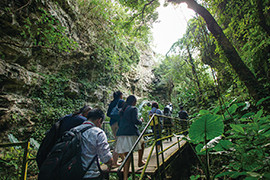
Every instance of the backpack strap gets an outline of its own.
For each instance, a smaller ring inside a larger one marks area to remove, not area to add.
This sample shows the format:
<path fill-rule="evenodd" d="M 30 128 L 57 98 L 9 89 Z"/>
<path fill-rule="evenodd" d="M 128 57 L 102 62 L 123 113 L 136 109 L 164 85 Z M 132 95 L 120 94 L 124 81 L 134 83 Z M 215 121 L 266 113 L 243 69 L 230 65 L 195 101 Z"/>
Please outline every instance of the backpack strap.
<path fill-rule="evenodd" d="M 97 163 L 98 168 L 100 172 L 100 176 L 103 177 L 103 172 L 100 166 L 100 164 L 98 158 L 99 157 L 96 157 Z M 97 156 L 97 155 L 96 154 L 96 156 Z M 102 179 L 103 179 L 103 178 L 102 177 Z"/>
<path fill-rule="evenodd" d="M 94 126 L 87 126 L 85 127 L 80 130 L 78 131 L 82 133 L 83 133 L 87 130 L 93 127 Z"/>
<path fill-rule="evenodd" d="M 97 156 L 98 157 L 96 154 L 93 159 L 91 161 L 87 167 L 83 176 L 85 175 L 88 170 L 95 160 L 97 160 L 97 165 L 99 170 L 101 170 L 98 160 Z"/>
<path fill-rule="evenodd" d="M 100 176 L 103 177 L 103 172 L 100 166 L 99 160 L 98 159 L 98 155 L 95 155 L 94 157 L 89 164 L 86 170 L 85 169 L 85 173 L 84 176 L 88 170 L 95 160 L 96 160 L 98 168 L 100 172 Z"/>

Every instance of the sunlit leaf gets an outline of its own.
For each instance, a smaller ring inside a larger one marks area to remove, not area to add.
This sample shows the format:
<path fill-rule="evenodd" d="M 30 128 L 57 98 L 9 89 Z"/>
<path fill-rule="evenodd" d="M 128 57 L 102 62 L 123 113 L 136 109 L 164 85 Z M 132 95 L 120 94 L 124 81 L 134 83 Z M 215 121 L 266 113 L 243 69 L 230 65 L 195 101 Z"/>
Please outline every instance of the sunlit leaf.
<path fill-rule="evenodd" d="M 245 103 L 245 107 L 241 110 L 243 111 L 244 110 L 247 110 L 250 106 L 250 104 L 247 100 Z"/>
<path fill-rule="evenodd" d="M 231 128 L 237 132 L 244 133 L 244 128 L 243 130 L 242 126 L 234 124 L 230 124 Z"/>
<path fill-rule="evenodd" d="M 209 114 L 209 111 L 207 110 L 200 110 L 199 113 L 200 115 Z"/>

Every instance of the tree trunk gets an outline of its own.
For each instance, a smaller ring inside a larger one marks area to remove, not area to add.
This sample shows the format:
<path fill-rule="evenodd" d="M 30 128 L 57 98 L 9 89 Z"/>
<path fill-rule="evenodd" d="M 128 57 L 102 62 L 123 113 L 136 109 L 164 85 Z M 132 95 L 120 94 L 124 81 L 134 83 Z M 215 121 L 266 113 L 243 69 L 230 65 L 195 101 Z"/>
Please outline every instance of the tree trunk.
<path fill-rule="evenodd" d="M 190 8 L 203 17 L 206 22 L 207 26 L 209 30 L 213 35 L 216 39 L 218 43 L 223 50 L 229 62 L 234 70 L 237 74 L 240 80 L 244 83 L 248 90 L 251 96 L 257 101 L 265 97 L 267 92 L 268 91 L 264 91 L 264 87 L 259 83 L 255 76 L 250 70 L 244 63 L 240 57 L 238 53 L 223 32 L 221 28 L 217 23 L 213 17 L 209 12 L 209 11 L 200 5 L 194 0 L 168 0 L 168 2 L 179 3 L 177 4 L 185 2 L 188 6 Z"/>
<path fill-rule="evenodd" d="M 262 0 L 257 0 L 256 2 L 258 17 L 259 15 L 259 24 L 265 31 L 268 35 L 269 37 L 270 35 L 270 27 L 267 25 L 265 17 L 263 13 L 263 4 Z"/>

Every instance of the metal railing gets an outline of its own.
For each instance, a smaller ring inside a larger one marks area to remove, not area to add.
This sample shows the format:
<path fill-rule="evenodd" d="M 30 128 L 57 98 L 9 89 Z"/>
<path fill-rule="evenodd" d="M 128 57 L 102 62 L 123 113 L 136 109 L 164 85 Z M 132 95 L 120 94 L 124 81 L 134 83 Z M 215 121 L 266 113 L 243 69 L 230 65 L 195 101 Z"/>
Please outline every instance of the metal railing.
<path fill-rule="evenodd" d="M 178 144 L 178 148 L 180 148 L 180 141 L 178 135 L 177 138 L 177 142 L 173 143 L 174 144 L 170 146 L 163 150 L 162 140 L 172 137 L 178 134 L 181 134 L 188 130 L 183 131 L 178 133 L 174 133 L 168 136 L 162 137 L 158 139 L 157 138 L 157 133 L 155 132 L 153 132 L 154 136 L 154 142 L 151 149 L 146 162 L 142 171 L 141 176 L 140 174 L 140 178 L 141 180 L 144 176 L 152 154 L 155 147 L 157 159 L 157 167 L 158 175 L 159 179 L 162 179 L 162 171 L 165 169 L 164 164 L 164 152 L 166 151 L 175 145 Z M 168 116 L 161 115 L 154 113 L 151 117 L 149 121 L 147 123 L 145 127 L 142 131 L 140 135 L 123 161 L 117 171 L 118 176 L 120 179 L 121 175 L 121 171 L 129 158 L 131 158 L 132 179 L 133 180 L 135 180 L 135 171 L 134 164 L 133 153 L 135 148 L 143 137 L 147 129 L 152 121 L 154 122 L 154 126 L 155 126 L 155 122 L 153 121 L 155 116 L 177 120 L 180 122 L 182 121 L 186 121 L 188 120 L 183 120 L 181 119 Z M 158 147 L 157 142 L 160 141 L 161 141 L 161 149 L 162 150 L 158 151 Z M 161 168 L 160 166 L 159 159 L 159 155 L 161 155 L 162 163 L 163 161 Z M 178 122 L 175 122 L 176 126 L 175 127 L 175 132 L 176 132 L 179 127 L 177 123 Z M 155 131 L 155 128 L 152 129 Z M 157 122 L 160 123 L 160 122 L 161 121 Z"/>
<path fill-rule="evenodd" d="M 161 172 L 160 168 L 164 169 L 164 167 L 159 167 L 159 155 L 163 156 L 162 157 L 162 166 L 164 163 L 164 155 L 163 153 L 175 145 L 178 144 L 180 149 L 180 146 L 179 141 L 180 143 L 179 136 L 177 142 L 174 143 L 170 146 L 163 150 L 162 141 L 163 140 L 174 136 L 176 136 L 172 134 L 168 136 L 165 136 L 161 138 L 157 139 L 156 136 L 156 132 L 154 132 L 150 134 L 145 134 L 146 131 L 150 125 L 151 121 L 153 121 L 154 117 L 156 116 L 166 118 L 168 118 L 180 121 L 185 121 L 178 118 L 171 117 L 157 114 L 153 114 L 149 121 L 147 123 L 145 127 L 135 143 L 130 150 L 124 160 L 120 166 L 117 171 L 119 177 L 121 172 L 121 171 L 127 161 L 129 157 L 131 157 L 132 175 L 132 179 L 135 180 L 135 170 L 134 165 L 133 152 L 135 148 L 143 137 L 146 136 L 152 136 L 153 134 L 154 140 L 154 141 L 146 162 L 141 174 L 140 179 L 142 179 L 145 173 L 148 164 L 149 164 L 150 159 L 155 147 L 157 157 L 158 173 L 161 180 Z M 28 140 L 21 142 L 0 144 L 0 148 L 20 146 L 24 148 L 24 152 L 23 157 L 21 174 L 19 179 L 22 180 L 26 180 L 27 176 L 28 164 L 31 160 L 35 160 L 35 158 L 29 158 L 30 141 L 28 138 Z M 161 151 L 158 152 L 157 142 L 161 140 Z M 175 122 L 175 129 L 174 131 L 176 132 L 180 125 Z M 105 124 L 107 125 L 109 123 L 103 123 L 103 128 L 106 132 L 106 129 Z M 115 141 L 116 140 L 110 140 L 111 143 Z M 185 131 L 181 131 L 180 134 L 182 133 Z M 174 134 L 178 134 L 180 133 L 174 133 Z"/>
<path fill-rule="evenodd" d="M 23 157 L 22 168 L 21 175 L 19 179 L 22 180 L 26 180 L 27 176 L 27 174 L 28 164 L 30 160 L 34 160 L 32 159 L 30 159 L 29 156 L 30 140 L 28 140 L 26 141 L 14 143 L 8 143 L 0 144 L 0 148 L 13 147 L 17 146 L 21 146 L 24 147 L 24 152 Z"/>

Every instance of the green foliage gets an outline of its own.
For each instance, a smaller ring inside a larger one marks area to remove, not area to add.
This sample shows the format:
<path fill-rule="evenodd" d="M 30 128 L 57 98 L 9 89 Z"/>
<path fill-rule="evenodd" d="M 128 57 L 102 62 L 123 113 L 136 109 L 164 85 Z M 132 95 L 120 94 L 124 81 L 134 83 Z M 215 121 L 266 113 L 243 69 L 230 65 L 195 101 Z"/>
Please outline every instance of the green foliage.
<path fill-rule="evenodd" d="M 210 12 L 217 15 L 217 19 L 218 23 L 222 25 L 225 34 L 231 41 L 238 51 L 241 58 L 248 66 L 258 79 L 258 80 L 264 84 L 264 86 L 269 88 L 269 61 L 270 57 L 268 52 L 270 43 L 269 38 L 269 31 L 265 31 L 269 28 L 270 23 L 269 19 L 269 15 L 267 12 L 270 6 L 269 1 L 254 1 L 250 0 L 248 1 L 236 0 L 224 1 L 220 1 L 216 0 L 214 1 L 206 1 Z M 218 50 L 216 52 L 220 53 L 222 51 Z"/>
<path fill-rule="evenodd" d="M 146 0 L 139 1 L 135 1 L 119 0 L 120 1 L 118 2 L 126 7 L 125 11 L 131 16 L 123 21 L 125 28 L 131 29 L 136 28 L 131 32 L 133 33 L 143 37 L 144 33 L 150 30 L 150 28 L 152 25 L 152 23 L 156 21 L 158 17 L 158 13 L 156 11 L 157 7 L 161 6 L 160 5 L 159 1 L 150 1 L 150 2 Z M 145 38 L 144 38 L 146 42 L 149 42 L 149 40 Z"/>
<path fill-rule="evenodd" d="M 21 36 L 25 39 L 30 40 L 33 46 L 36 47 L 40 47 L 43 49 L 49 49 L 54 50 L 58 52 L 71 52 L 69 51 L 74 50 L 78 47 L 77 43 L 70 38 L 69 38 L 66 31 L 66 27 L 62 26 L 58 20 L 50 14 L 44 9 L 42 8 L 38 8 L 38 10 L 37 14 L 40 13 L 39 17 L 35 19 L 32 19 L 29 17 L 26 18 L 24 24 L 21 34 Z"/>
<path fill-rule="evenodd" d="M 37 103 L 36 110 L 37 116 L 34 118 L 37 123 L 36 130 L 32 136 L 36 139 L 40 141 L 43 137 L 45 133 L 51 126 L 54 123 L 62 116 L 69 114 L 73 111 L 83 106 L 84 101 L 82 100 L 84 95 L 74 98 L 68 94 L 65 93 L 70 81 L 64 74 L 48 75 L 43 74 L 44 79 L 43 84 L 39 87 L 37 87 L 35 91 L 31 93 L 32 99 Z"/>
<path fill-rule="evenodd" d="M 186 48 L 181 49 L 181 54 L 177 55 L 171 55 L 164 59 L 158 67 L 154 71 L 156 77 L 159 81 L 155 84 L 153 90 L 155 96 L 163 95 L 160 101 L 171 102 L 176 105 L 180 104 L 186 107 L 188 111 L 192 113 L 198 111 L 199 105 L 204 105 L 207 107 L 216 100 L 215 91 L 214 93 L 215 87 L 213 87 L 213 79 L 211 76 L 210 71 L 208 66 L 204 66 L 198 59 L 194 58 L 190 61 L 186 59 L 190 59 Z M 181 46 L 185 45 L 179 42 L 183 41 L 186 38 L 182 38 L 178 43 L 176 48 L 180 49 L 180 45 Z"/>
<path fill-rule="evenodd" d="M 235 171 L 247 173 L 247 176 L 251 176 L 250 173 L 256 173 L 263 177 L 266 172 L 269 172 L 269 160 L 265 157 L 269 156 L 269 139 L 270 129 L 269 125 L 270 121 L 270 115 L 263 116 L 263 110 L 260 110 L 254 115 L 248 118 L 240 118 L 239 120 L 242 124 L 231 125 L 232 129 L 226 132 L 229 136 L 226 138 L 234 139 L 233 145 L 234 151 L 231 152 L 232 157 L 234 157 L 228 167 Z"/>
<path fill-rule="evenodd" d="M 1 152 L 0 165 L 1 163 L 0 170 L 0 176 L 4 178 L 11 179 L 17 179 L 20 173 L 19 171 L 21 167 L 20 166 L 22 161 L 23 153 L 22 149 L 15 149 L 14 147 L 10 147 L 12 148 L 5 149 L 3 155 Z M 13 172 L 11 176 L 6 176 L 10 174 L 7 172 Z"/>
<path fill-rule="evenodd" d="M 265 114 L 262 109 L 255 113 L 246 112 L 247 108 L 246 107 L 242 108 L 246 103 L 239 103 L 235 101 L 225 103 L 223 107 L 212 109 L 211 111 L 205 110 L 200 111 L 199 115 L 195 119 L 189 131 L 189 135 L 191 142 L 195 142 L 197 145 L 195 149 L 200 160 L 201 156 L 210 155 L 214 152 L 218 152 L 222 154 L 217 157 L 211 156 L 210 162 L 217 158 L 221 159 L 220 161 L 224 163 L 219 166 L 209 165 L 206 163 L 201 165 L 204 167 L 207 166 L 211 167 L 210 173 L 212 178 L 223 178 L 260 179 L 264 179 L 268 177 L 270 172 L 269 165 L 269 161 L 267 157 L 269 158 L 270 116 Z M 227 108 L 226 113 L 231 114 L 230 118 L 222 119 L 220 114 L 225 106 Z M 223 119 L 226 127 L 224 133 Z M 232 117 L 233 117 L 233 121 L 227 121 Z M 216 172 L 220 172 L 221 170 L 224 172 L 216 174 Z M 204 142 L 204 144 L 199 144 L 197 143 Z M 214 138 L 218 136 L 221 138 Z"/>
<path fill-rule="evenodd" d="M 19 176 L 20 177 L 21 177 L 22 165 L 23 160 L 24 150 L 21 146 L 15 146 L 17 147 L 13 147 L 1 148 L 0 165 L 0 174 L 1 180 L 4 179 L 17 180 Z M 34 173 L 33 174 L 31 174 L 35 176 L 38 172 L 38 169 L 36 164 L 32 165 L 33 160 L 29 162 L 28 172 Z M 35 150 L 31 147 L 30 146 L 28 159 L 35 158 L 36 150 Z M 30 176 L 32 176 L 28 174 L 28 178 Z"/>
<path fill-rule="evenodd" d="M 91 1 L 77 0 L 79 6 L 80 12 L 84 15 L 77 18 L 82 18 L 82 23 L 86 19 L 92 23 L 81 24 L 79 28 L 83 29 L 90 29 L 95 35 L 89 38 L 90 43 L 88 48 L 93 49 L 90 64 L 95 64 L 95 69 L 99 71 L 99 77 L 103 83 L 107 84 L 111 82 L 117 82 L 123 77 L 123 73 L 130 70 L 131 65 L 135 64 L 139 62 L 140 55 L 140 51 L 144 49 L 149 45 L 147 40 L 150 35 L 150 30 L 145 30 L 141 29 L 137 31 L 142 33 L 139 34 L 133 33 L 137 26 L 131 22 L 131 26 L 126 26 L 125 23 L 130 18 L 130 14 L 125 11 L 125 7 L 121 6 L 117 3 L 108 1 L 98 0 Z"/>
<path fill-rule="evenodd" d="M 203 114 L 193 122 L 190 128 L 190 131 L 189 136 L 192 141 L 196 143 L 205 142 L 205 140 L 210 140 L 214 138 L 223 134 L 224 129 L 223 118 L 219 115 L 212 114 L 208 112 L 208 113 L 203 112 Z M 202 113 L 201 111 L 200 114 Z"/>

